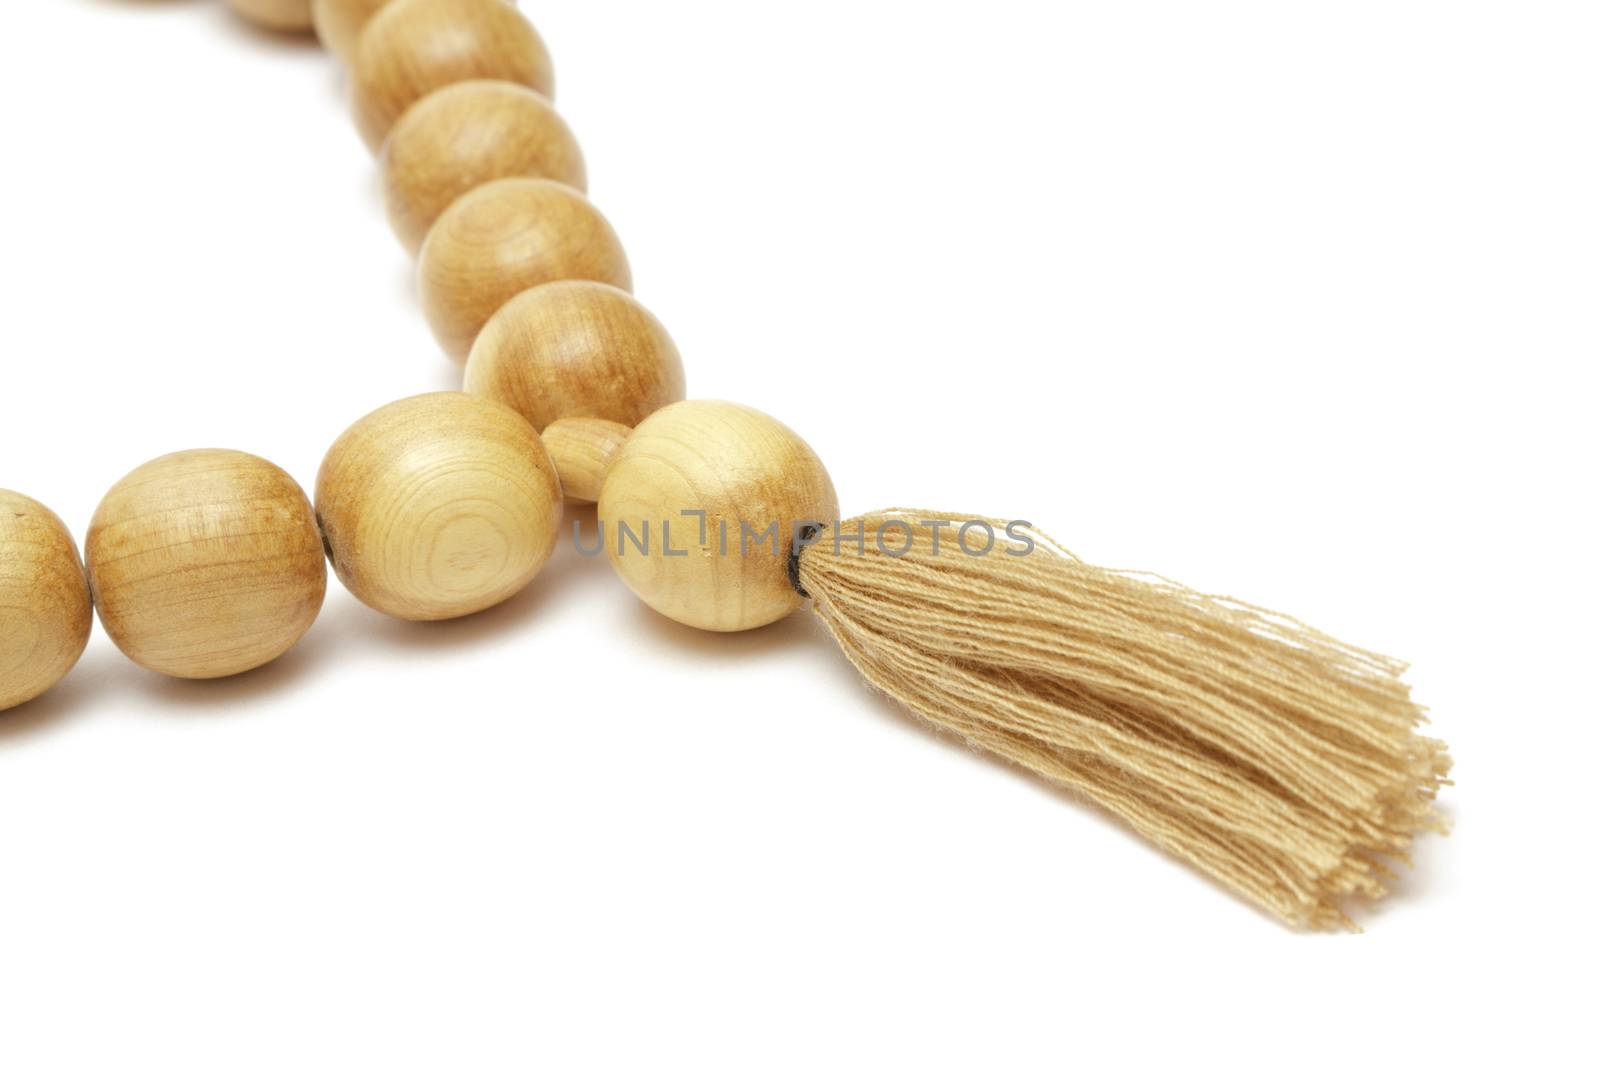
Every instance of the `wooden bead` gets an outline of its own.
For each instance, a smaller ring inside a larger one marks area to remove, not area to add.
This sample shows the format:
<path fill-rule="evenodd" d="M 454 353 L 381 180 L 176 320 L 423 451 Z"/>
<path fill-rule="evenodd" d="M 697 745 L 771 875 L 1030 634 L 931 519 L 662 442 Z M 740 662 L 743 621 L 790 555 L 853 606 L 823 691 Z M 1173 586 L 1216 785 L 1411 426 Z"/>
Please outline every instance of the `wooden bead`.
<path fill-rule="evenodd" d="M 173 453 L 139 467 L 110 489 L 93 517 L 85 546 L 89 575 L 101 621 L 110 637 L 130 659 L 151 670 L 181 678 L 215 678 L 241 673 L 276 659 L 294 645 L 314 622 L 325 597 L 326 571 L 321 541 L 309 501 L 297 483 L 275 464 L 242 452 L 209 449 Z"/>
<path fill-rule="evenodd" d="M 600 418 L 631 427 L 658 408 L 685 398 L 685 379 L 681 357 L 664 327 L 642 304 L 620 289 L 597 282 L 563 281 L 538 286 L 517 294 L 489 319 L 472 347 L 465 374 L 466 390 L 516 408 L 540 431 L 556 420 L 575 416 Z"/>
<path fill-rule="evenodd" d="M 788 560 L 797 528 L 807 523 L 836 524 L 839 512 L 833 484 L 817 456 L 801 438 L 775 419 L 747 407 L 722 401 L 687 400 L 662 409 L 637 425 L 612 462 L 601 491 L 598 512 L 607 551 L 621 579 L 652 608 L 677 621 L 705 630 L 731 631 L 755 628 L 783 618 L 803 602 L 788 580 Z"/>
<path fill-rule="evenodd" d="M 565 499 L 571 503 L 591 503 L 596 501 L 612 462 L 631 432 L 628 426 L 602 419 L 572 416 L 552 422 L 542 433 L 542 439 L 557 471 Z"/>
<path fill-rule="evenodd" d="M 312 21 L 318 37 L 325 47 L 347 66 L 352 62 L 359 33 L 374 13 L 389 0 L 311 0 Z"/>
<path fill-rule="evenodd" d="M 608 222 L 581 193 L 548 179 L 508 178 L 484 184 L 461 197 L 443 213 L 428 234 L 419 258 L 419 286 L 424 313 L 443 349 L 456 360 L 465 360 L 478 334 L 491 317 L 514 296 L 537 285 L 565 279 L 586 279 L 631 289 L 631 274 L 622 245 Z"/>
<path fill-rule="evenodd" d="M 540 37 L 521 12 L 503 0 L 391 0 L 372 16 L 358 37 L 352 72 L 352 91 L 357 127 L 370 148 L 377 151 L 397 119 L 413 104 L 441 86 L 472 79 L 497 79 L 522 84 L 549 97 L 554 93 L 553 65 Z"/>
<path fill-rule="evenodd" d="M 227 0 L 229 7 L 248 20 L 264 28 L 280 32 L 303 33 L 312 30 L 311 0 Z"/>
<path fill-rule="evenodd" d="M 409 252 L 416 253 L 438 215 L 463 194 L 484 183 L 505 177 L 549 178 L 583 192 L 586 181 L 584 160 L 574 135 L 546 99 L 532 90 L 509 82 L 476 80 L 446 86 L 421 99 L 398 120 L 385 143 L 383 154 L 385 198 L 390 223 Z"/>
<path fill-rule="evenodd" d="M 562 497 L 555 470 L 537 434 L 526 421 L 504 406 L 460 393 L 433 393 L 394 402 L 359 420 L 334 443 L 321 468 L 316 489 L 317 510 L 336 574 L 351 592 L 369 606 L 399 619 L 446 620 L 480 611 L 512 597 L 530 582 L 554 550 L 562 512 Z"/>
<path fill-rule="evenodd" d="M 92 626 L 92 610 L 88 586 L 73 537 L 59 518 L 41 503 L 17 493 L 0 489 L 0 712 L 21 704 L 47 691 L 71 669 L 85 648 Z"/>

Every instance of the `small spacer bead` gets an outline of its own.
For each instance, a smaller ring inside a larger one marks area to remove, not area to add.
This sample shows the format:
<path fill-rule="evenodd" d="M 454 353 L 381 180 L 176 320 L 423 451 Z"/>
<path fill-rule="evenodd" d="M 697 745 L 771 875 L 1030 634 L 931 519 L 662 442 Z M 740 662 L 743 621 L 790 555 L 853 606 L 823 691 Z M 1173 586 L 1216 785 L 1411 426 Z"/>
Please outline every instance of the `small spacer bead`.
<path fill-rule="evenodd" d="M 554 421 L 543 431 L 542 438 L 559 475 L 563 492 L 568 501 L 574 503 L 592 503 L 598 500 L 605 477 L 614 458 L 631 432 L 629 427 L 603 419 L 584 417 L 572 417 Z"/>

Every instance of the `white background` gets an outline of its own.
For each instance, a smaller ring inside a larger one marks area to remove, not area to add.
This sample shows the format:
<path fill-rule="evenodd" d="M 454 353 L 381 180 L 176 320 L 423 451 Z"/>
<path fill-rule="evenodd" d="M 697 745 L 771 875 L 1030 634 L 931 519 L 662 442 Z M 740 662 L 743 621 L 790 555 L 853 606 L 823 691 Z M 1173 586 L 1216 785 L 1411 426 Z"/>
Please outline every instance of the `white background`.
<path fill-rule="evenodd" d="M 740 399 L 788 421 L 828 460 L 846 511 L 905 504 L 1028 517 L 1097 563 L 1141 567 L 1289 610 L 1343 637 L 1403 656 L 1457 759 L 1453 837 L 1421 841 L 1413 874 L 1357 935 L 1295 935 L 1098 815 L 918 727 L 862 686 L 809 616 L 744 635 L 700 635 L 651 616 L 598 561 L 564 550 L 523 596 L 453 625 L 404 625 L 369 612 L 336 586 L 306 641 L 276 665 L 230 681 L 188 685 L 141 672 L 100 635 L 56 692 L 0 718 L 0 1063 L 18 1064 L 1091 1062 L 1138 1057 L 1317 1063 L 1508 1053 L 1549 1062 L 1592 1050 L 1596 692 L 1594 417 L 1600 186 L 1594 5 L 1525 2 L 693 3 L 545 0 L 525 4 L 557 59 L 559 104 L 586 147 L 594 197 L 628 244 L 638 289 L 686 354 L 691 395 Z M 81 535 L 102 492 L 137 463 L 181 447 L 235 447 L 273 458 L 309 486 L 325 447 L 352 420 L 392 398 L 459 383 L 420 319 L 409 262 L 383 220 L 374 166 L 348 122 L 337 65 L 314 46 L 264 38 L 204 0 L 38 0 L 9 9 L 0 54 L 5 129 L 0 484 L 45 500 Z"/>

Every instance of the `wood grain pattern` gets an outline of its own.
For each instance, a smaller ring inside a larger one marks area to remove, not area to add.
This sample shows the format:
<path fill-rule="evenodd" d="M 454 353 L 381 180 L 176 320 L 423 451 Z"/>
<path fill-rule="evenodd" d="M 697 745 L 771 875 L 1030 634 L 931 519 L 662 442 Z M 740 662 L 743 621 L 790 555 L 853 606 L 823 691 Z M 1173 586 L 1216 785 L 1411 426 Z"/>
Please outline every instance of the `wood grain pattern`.
<path fill-rule="evenodd" d="M 292 647 L 314 622 L 325 596 L 326 574 L 322 546 L 310 505 L 303 491 L 287 473 L 264 459 L 241 452 L 207 449 L 169 454 L 143 465 L 119 481 L 106 495 L 93 517 L 86 542 L 88 571 L 98 611 L 108 635 L 130 659 L 151 670 L 181 678 L 214 678 L 237 674 L 272 661 Z"/>
<path fill-rule="evenodd" d="M 311 13 L 313 25 L 320 42 L 343 63 L 348 65 L 353 61 L 358 35 L 373 15 L 390 0 L 311 0 Z"/>
<path fill-rule="evenodd" d="M 835 488 L 815 452 L 787 426 L 754 409 L 723 401 L 688 400 L 661 409 L 638 425 L 612 462 L 601 491 L 598 510 L 608 554 L 620 578 L 653 609 L 686 625 L 713 631 L 749 630 L 783 618 L 803 602 L 788 580 L 788 560 L 797 524 L 838 522 Z M 636 535 L 648 529 L 649 545 L 644 551 L 622 531 L 624 523 Z M 684 512 L 705 511 L 704 538 L 698 517 Z M 775 536 L 758 541 L 771 528 Z"/>
<path fill-rule="evenodd" d="M 254 24 L 277 32 L 304 33 L 310 31 L 313 26 L 310 0 L 227 0 L 228 6 L 235 12 Z"/>
<path fill-rule="evenodd" d="M 631 432 L 628 426 L 599 418 L 571 417 L 557 420 L 544 429 L 541 437 L 557 471 L 565 498 L 570 503 L 592 503 L 598 500 L 600 491 L 611 464 Z"/>
<path fill-rule="evenodd" d="M 40 696 L 65 676 L 80 658 L 92 628 L 92 609 L 87 581 L 74 540 L 64 523 L 48 508 L 27 496 L 0 489 L 0 712 Z"/>
<path fill-rule="evenodd" d="M 415 255 L 438 216 L 461 195 L 487 182 L 508 177 L 548 178 L 583 192 L 587 183 L 583 155 L 571 130 L 546 99 L 529 88 L 504 81 L 471 80 L 444 87 L 419 100 L 395 124 L 382 150 L 385 204 L 392 227 L 407 249 Z"/>
<path fill-rule="evenodd" d="M 465 361 L 480 331 L 494 314 L 521 291 L 565 278 L 599 281 L 625 290 L 631 288 L 631 274 L 623 247 L 607 220 L 583 195 L 565 185 L 545 179 L 509 178 L 487 183 L 462 196 L 443 213 L 428 234 L 420 255 L 418 270 L 421 301 L 427 319 L 443 349 L 455 359 Z"/>
<path fill-rule="evenodd" d="M 480 332 L 467 361 L 465 390 L 498 401 L 518 410 L 540 431 L 556 420 L 571 417 L 593 417 L 632 426 L 657 409 L 684 398 L 686 386 L 681 356 L 661 322 L 631 295 L 612 286 L 590 281 L 564 281 L 541 285 L 519 293 L 494 314 Z"/>
<path fill-rule="evenodd" d="M 538 32 L 516 8 L 500 0 L 392 0 L 373 15 L 358 36 L 351 74 L 352 99 L 357 128 L 374 153 L 405 110 L 437 88 L 469 79 L 510 80 L 553 98 L 554 80 L 552 63 Z"/>
<path fill-rule="evenodd" d="M 335 442 L 321 466 L 316 489 L 317 511 L 336 574 L 352 593 L 374 609 L 404 620 L 442 620 L 478 612 L 512 597 L 532 580 L 554 550 L 562 512 L 562 495 L 554 467 L 533 427 L 506 407 L 461 393 L 431 393 L 394 402 L 361 419 Z"/>

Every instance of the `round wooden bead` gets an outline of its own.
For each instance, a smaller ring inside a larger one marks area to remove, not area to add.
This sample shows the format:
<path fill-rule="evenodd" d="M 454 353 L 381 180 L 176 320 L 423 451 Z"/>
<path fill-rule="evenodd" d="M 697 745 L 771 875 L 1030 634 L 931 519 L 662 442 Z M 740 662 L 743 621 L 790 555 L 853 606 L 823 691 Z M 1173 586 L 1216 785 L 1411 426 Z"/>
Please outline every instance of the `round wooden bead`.
<path fill-rule="evenodd" d="M 268 29 L 282 32 L 303 33 L 312 29 L 311 0 L 227 0 L 229 6 L 237 13 L 253 23 Z"/>
<path fill-rule="evenodd" d="M 506 178 L 485 184 L 459 198 L 442 214 L 428 234 L 419 258 L 419 286 L 424 313 L 443 349 L 454 358 L 465 361 L 478 334 L 491 317 L 514 296 L 537 285 L 565 279 L 586 279 L 631 289 L 631 274 L 622 245 L 608 222 L 581 193 L 548 179 Z"/>
<path fill-rule="evenodd" d="M 408 250 L 416 253 L 437 217 L 463 193 L 494 179 L 519 176 L 552 179 L 583 192 L 586 180 L 582 153 L 572 132 L 545 98 L 528 88 L 505 81 L 472 80 L 446 86 L 421 99 L 397 121 L 384 145 L 383 162 L 386 207 L 392 227 Z"/>
<path fill-rule="evenodd" d="M 214 678 L 238 674 L 274 660 L 293 646 L 313 623 L 323 603 L 327 569 L 312 509 L 303 491 L 287 473 L 266 460 L 241 452 L 208 449 L 167 454 L 136 469 L 110 489 L 93 517 L 85 545 L 89 576 L 101 621 L 110 637 L 130 659 L 151 670 L 181 678 Z"/>
<path fill-rule="evenodd" d="M 708 631 L 735 631 L 759 627 L 787 616 L 803 601 L 788 580 L 788 561 L 797 529 L 808 523 L 836 524 L 839 510 L 833 484 L 817 456 L 801 438 L 777 420 L 747 407 L 722 401 L 688 400 L 663 408 L 637 425 L 612 462 L 600 493 L 598 513 L 608 555 L 622 580 L 653 609 L 677 621 Z"/>
<path fill-rule="evenodd" d="M 15 707 L 47 691 L 71 669 L 85 648 L 92 626 L 92 610 L 88 586 L 73 537 L 59 518 L 41 503 L 17 493 L 0 489 L 0 711 Z"/>
<path fill-rule="evenodd" d="M 406 620 L 441 620 L 479 612 L 512 597 L 531 581 L 555 549 L 563 501 L 554 467 L 532 426 L 506 407 L 461 393 L 433 393 L 394 402 L 359 420 L 334 443 L 321 468 L 316 489 L 317 510 L 336 574 L 352 593 L 375 610 Z"/>
<path fill-rule="evenodd" d="M 602 419 L 581 417 L 559 419 L 546 427 L 541 437 L 557 471 L 565 499 L 571 503 L 591 503 L 597 500 L 610 466 L 632 430 L 627 426 Z"/>
<path fill-rule="evenodd" d="M 472 347 L 465 374 L 466 390 L 516 408 L 540 431 L 556 420 L 571 417 L 593 417 L 632 426 L 658 408 L 685 398 L 685 379 L 681 357 L 664 327 L 642 304 L 620 289 L 597 282 L 563 281 L 538 286 L 517 294 L 489 319 Z"/>
<path fill-rule="evenodd" d="M 441 86 L 472 79 L 497 79 L 524 85 L 549 97 L 554 91 L 553 65 L 540 37 L 524 15 L 503 0 L 391 0 L 369 19 L 357 40 L 352 73 L 352 91 L 357 127 L 371 149 L 378 150 L 396 120 L 413 104 Z"/>
<path fill-rule="evenodd" d="M 352 62 L 359 33 L 374 13 L 389 0 L 311 0 L 312 23 L 322 44 L 343 63 L 348 64 Z"/>

